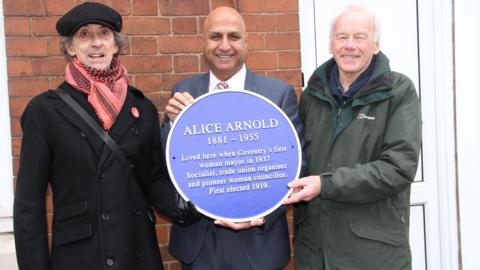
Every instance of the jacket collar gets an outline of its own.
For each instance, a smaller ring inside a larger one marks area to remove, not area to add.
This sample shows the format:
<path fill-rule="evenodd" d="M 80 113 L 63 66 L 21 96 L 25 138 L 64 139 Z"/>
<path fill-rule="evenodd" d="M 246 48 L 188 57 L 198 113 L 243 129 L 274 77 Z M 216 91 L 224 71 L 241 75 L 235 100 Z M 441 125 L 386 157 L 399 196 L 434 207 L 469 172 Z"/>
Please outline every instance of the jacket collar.
<path fill-rule="evenodd" d="M 109 131 L 109 135 L 116 141 L 119 142 L 126 132 L 131 131 L 134 124 L 138 119 L 132 113 L 132 108 L 136 108 L 139 112 L 141 116 L 142 112 L 143 114 L 141 104 L 133 96 L 144 96 L 141 92 L 129 85 L 127 96 L 124 104 L 114 124 Z M 57 109 L 69 122 L 88 134 L 87 138 L 96 138 L 97 136 L 75 111 L 62 101 Z M 59 86 L 72 96 L 87 113 L 101 126 L 101 124 L 93 109 L 88 102 L 84 94 L 77 91 L 68 83 L 64 82 Z M 54 91 L 49 92 L 49 98 L 60 99 Z M 92 144 L 96 144 L 93 140 Z"/>
<path fill-rule="evenodd" d="M 132 94 L 133 91 L 139 91 L 129 86 L 129 91 L 130 95 L 127 94 L 127 96 L 122 108 L 115 122 L 109 131 L 110 136 L 116 141 L 120 141 L 126 132 L 130 131 L 135 133 L 136 131 L 131 129 L 133 126 L 141 116 L 144 112 L 143 109 L 144 109 L 138 101 Z M 134 110 L 137 110 L 139 112 L 139 116 L 135 116 Z"/>
<path fill-rule="evenodd" d="M 377 59 L 370 78 L 364 87 L 359 90 L 353 98 L 354 99 L 379 91 L 389 90 L 392 88 L 393 82 L 388 58 L 380 51 L 376 58 Z M 316 96 L 326 98 L 333 100 L 330 92 L 328 80 L 332 68 L 336 65 L 335 60 L 331 58 L 315 70 L 308 82 L 307 93 L 313 94 Z"/>
<path fill-rule="evenodd" d="M 193 87 L 190 91 L 191 91 L 191 95 L 195 98 L 196 98 L 206 93 L 208 93 L 209 89 L 209 80 L 210 82 L 209 72 L 208 72 L 201 74 L 199 79 L 197 87 Z"/>

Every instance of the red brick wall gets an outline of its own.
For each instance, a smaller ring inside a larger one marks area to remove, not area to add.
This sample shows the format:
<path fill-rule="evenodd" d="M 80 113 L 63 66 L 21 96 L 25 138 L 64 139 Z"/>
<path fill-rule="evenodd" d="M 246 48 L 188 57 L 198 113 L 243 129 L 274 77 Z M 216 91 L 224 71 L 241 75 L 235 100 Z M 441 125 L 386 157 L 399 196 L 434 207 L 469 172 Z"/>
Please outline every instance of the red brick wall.
<path fill-rule="evenodd" d="M 291 83 L 299 95 L 301 86 L 299 25 L 298 18 L 298 1 L 293 0 L 112 0 L 102 2 L 111 6 L 121 13 L 124 19 L 124 30 L 129 39 L 129 45 L 121 56 L 121 61 L 128 69 L 131 83 L 141 89 L 154 102 L 162 116 L 166 102 L 170 96 L 171 86 L 177 81 L 187 76 L 207 70 L 202 59 L 202 24 L 205 17 L 212 8 L 224 5 L 234 7 L 244 16 L 249 34 L 248 44 L 249 50 L 247 66 L 258 73 L 279 78 Z M 22 134 L 19 123 L 19 118 L 29 100 L 34 96 L 50 88 L 55 88 L 63 79 L 65 63 L 58 47 L 59 38 L 55 30 L 55 24 L 59 17 L 73 6 L 84 1 L 76 0 L 3 0 L 8 68 L 8 87 L 10 102 L 14 175 L 17 173 L 21 138 Z M 168 254 L 168 246 L 170 223 L 159 217 L 157 228 L 158 239 L 167 270 L 180 268 L 178 263 Z M 50 222 L 52 213 L 50 193 L 46 202 Z M 291 228 L 292 218 L 289 212 L 289 222 Z M 291 262 L 288 269 L 293 269 Z"/>

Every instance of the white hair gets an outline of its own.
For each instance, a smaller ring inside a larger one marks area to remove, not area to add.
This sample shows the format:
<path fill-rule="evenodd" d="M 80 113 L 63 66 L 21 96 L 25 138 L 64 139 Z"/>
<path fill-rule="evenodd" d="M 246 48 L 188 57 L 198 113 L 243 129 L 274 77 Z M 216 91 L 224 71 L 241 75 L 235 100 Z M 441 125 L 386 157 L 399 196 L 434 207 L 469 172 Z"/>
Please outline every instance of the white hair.
<path fill-rule="evenodd" d="M 345 7 L 341 9 L 331 21 L 330 28 L 329 36 L 330 42 L 333 38 L 333 33 L 336 21 L 337 21 L 340 16 L 344 13 L 349 10 L 355 10 L 360 11 L 366 14 L 371 17 L 373 22 L 374 36 L 374 42 L 378 42 L 380 39 L 381 34 L 380 33 L 380 22 L 377 16 L 369 9 L 364 5 L 362 4 L 350 4 Z"/>

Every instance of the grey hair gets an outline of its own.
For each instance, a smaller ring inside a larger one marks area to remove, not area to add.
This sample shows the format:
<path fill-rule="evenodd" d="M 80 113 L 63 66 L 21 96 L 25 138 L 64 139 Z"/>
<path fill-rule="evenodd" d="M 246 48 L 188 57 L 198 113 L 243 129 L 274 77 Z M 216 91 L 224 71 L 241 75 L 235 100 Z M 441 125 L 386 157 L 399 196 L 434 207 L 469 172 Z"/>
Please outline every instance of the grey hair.
<path fill-rule="evenodd" d="M 364 12 L 366 14 L 372 18 L 374 31 L 374 42 L 378 42 L 379 41 L 381 36 L 380 27 L 380 22 L 377 16 L 365 6 L 360 4 L 351 4 L 344 8 L 331 20 L 329 36 L 329 40 L 332 41 L 333 37 L 335 24 L 340 16 L 348 10 L 352 10 L 351 9 Z"/>
<path fill-rule="evenodd" d="M 113 56 L 118 56 L 127 45 L 128 43 L 128 39 L 125 34 L 120 32 L 115 31 L 111 31 L 113 32 L 115 42 L 118 48 L 117 54 L 116 52 Z M 72 57 L 68 53 L 67 49 L 73 41 L 73 35 L 69 35 L 71 36 L 62 37 L 59 44 L 60 50 L 63 54 L 67 62 L 71 62 L 72 61 Z"/>

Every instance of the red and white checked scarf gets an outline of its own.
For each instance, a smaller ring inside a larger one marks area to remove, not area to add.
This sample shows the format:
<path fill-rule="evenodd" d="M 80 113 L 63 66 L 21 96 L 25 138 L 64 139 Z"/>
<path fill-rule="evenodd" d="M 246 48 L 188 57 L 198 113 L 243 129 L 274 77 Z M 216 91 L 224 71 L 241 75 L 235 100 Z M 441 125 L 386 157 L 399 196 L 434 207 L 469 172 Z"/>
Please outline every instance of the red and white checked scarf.
<path fill-rule="evenodd" d="M 66 66 L 65 78 L 67 82 L 80 92 L 87 94 L 89 102 L 100 119 L 105 130 L 109 130 L 115 121 L 126 99 L 128 82 L 127 74 L 127 70 L 119 61 L 117 57 L 112 58 L 111 68 L 103 70 L 87 66 L 80 63 L 76 57 L 73 57 L 71 62 Z"/>

